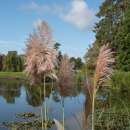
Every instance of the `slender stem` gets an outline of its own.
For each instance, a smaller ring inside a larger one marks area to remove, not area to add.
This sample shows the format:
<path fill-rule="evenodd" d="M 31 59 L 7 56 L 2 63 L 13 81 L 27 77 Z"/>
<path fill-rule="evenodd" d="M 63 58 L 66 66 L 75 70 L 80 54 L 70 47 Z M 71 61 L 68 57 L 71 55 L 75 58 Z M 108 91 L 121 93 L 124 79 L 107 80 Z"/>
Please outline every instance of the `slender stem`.
<path fill-rule="evenodd" d="M 62 118 L 63 124 L 63 130 L 64 130 L 65 125 L 65 121 L 64 110 L 64 98 L 62 96 L 61 100 L 62 108 L 62 112 L 63 120 Z"/>
<path fill-rule="evenodd" d="M 46 101 L 46 89 L 45 80 L 46 78 L 44 74 L 44 110 L 45 122 L 45 130 L 47 130 L 47 123 L 46 125 L 47 121 L 47 114 Z"/>
<path fill-rule="evenodd" d="M 92 130 L 95 130 L 95 102 L 96 92 L 97 91 L 93 90 L 93 94 L 92 105 Z"/>
<path fill-rule="evenodd" d="M 53 88 L 54 84 L 53 83 L 53 78 L 52 81 L 51 92 L 52 93 Z"/>
<path fill-rule="evenodd" d="M 42 130 L 44 130 L 44 126 L 43 122 L 44 120 L 43 119 L 43 115 L 42 102 L 42 94 L 41 90 L 42 91 L 40 86 L 40 94 L 41 106 L 41 114 L 42 126 Z"/>

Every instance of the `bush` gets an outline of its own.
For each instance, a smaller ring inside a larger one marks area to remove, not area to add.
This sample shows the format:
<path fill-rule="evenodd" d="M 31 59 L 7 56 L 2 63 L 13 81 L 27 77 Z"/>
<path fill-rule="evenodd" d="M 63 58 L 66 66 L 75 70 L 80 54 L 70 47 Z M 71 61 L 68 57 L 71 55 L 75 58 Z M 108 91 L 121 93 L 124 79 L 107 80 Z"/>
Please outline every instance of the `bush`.
<path fill-rule="evenodd" d="M 111 88 L 115 89 L 126 90 L 129 88 L 130 88 L 130 72 L 116 71 L 115 71 L 112 76 L 110 80 L 109 79 L 108 84 Z"/>

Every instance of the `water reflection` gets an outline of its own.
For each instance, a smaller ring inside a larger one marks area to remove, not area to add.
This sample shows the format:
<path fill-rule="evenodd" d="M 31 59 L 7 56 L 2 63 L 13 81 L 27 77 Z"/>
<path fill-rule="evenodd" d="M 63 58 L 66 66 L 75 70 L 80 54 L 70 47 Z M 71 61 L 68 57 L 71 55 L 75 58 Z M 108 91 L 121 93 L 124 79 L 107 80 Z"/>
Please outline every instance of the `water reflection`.
<path fill-rule="evenodd" d="M 44 93 L 43 86 L 29 86 L 27 83 L 25 88 L 26 90 L 26 99 L 29 105 L 32 105 L 34 107 L 40 106 L 42 103 L 43 101 L 44 103 Z M 51 93 L 51 85 L 50 84 L 46 84 L 46 89 L 47 87 L 46 92 L 46 97 L 49 98 Z M 41 93 L 41 98 L 40 95 L 40 91 Z"/>
<path fill-rule="evenodd" d="M 78 127 L 81 126 L 83 130 L 89 130 L 91 121 L 90 123 L 91 107 L 92 107 L 91 100 L 91 93 L 92 91 L 90 86 L 86 85 L 87 86 L 85 90 L 83 91 L 85 92 L 83 95 L 81 86 L 74 85 L 74 86 L 69 85 L 67 86 L 63 85 L 62 87 L 57 87 L 59 86 L 55 83 L 53 88 L 51 84 L 46 84 L 46 99 L 48 104 L 49 116 L 51 119 L 55 118 L 59 120 L 60 121 L 62 121 L 61 104 L 61 96 L 64 100 L 62 102 L 65 108 L 64 110 L 65 112 L 65 124 L 66 128 L 72 128 L 72 124 L 75 130 L 77 130 L 82 129 Z M 39 115 L 40 107 L 42 103 L 44 100 L 43 90 L 43 86 L 30 86 L 26 83 L 16 80 L 0 80 L 0 107 L 1 105 L 0 114 L 0 122 L 18 120 L 14 118 L 15 113 L 28 112 L 33 112 Z M 104 110 L 102 113 L 101 119 L 103 118 L 107 120 L 108 118 L 105 114 L 110 114 L 116 113 L 115 118 L 112 114 L 112 118 L 116 119 L 112 121 L 114 122 L 118 122 L 117 117 L 117 115 L 119 115 L 121 120 L 121 116 L 128 115 L 129 115 L 130 111 L 130 101 L 129 103 L 130 97 L 130 89 L 116 90 L 110 90 L 112 91 L 105 89 L 107 90 L 99 91 L 97 98 L 96 105 L 96 109 L 100 111 Z M 40 88 L 42 91 L 42 100 L 40 100 Z M 6 129 L 1 129 L 0 127 L 0 130 L 8 130 Z M 124 121 L 127 122 L 129 121 Z"/>
<path fill-rule="evenodd" d="M 2 96 L 6 101 L 8 103 L 14 104 L 15 102 L 15 98 L 20 96 L 21 92 L 20 94 L 21 84 L 19 81 L 13 81 L 11 80 L 7 81 L 1 80 L 0 85 L 0 96 Z"/>
<path fill-rule="evenodd" d="M 44 97 L 43 86 L 29 86 L 29 84 L 15 80 L 11 81 L 11 80 L 8 81 L 4 80 L 0 80 L 0 96 L 4 98 L 8 104 L 9 103 L 15 104 L 15 98 L 20 97 L 21 93 L 21 87 L 24 87 L 26 94 L 26 100 L 30 106 L 36 107 L 40 106 L 43 101 L 44 103 Z M 71 86 L 54 87 L 52 89 L 52 85 L 48 83 L 47 85 L 46 83 L 46 98 L 50 98 L 51 93 L 52 95 L 52 97 L 54 101 L 59 102 L 59 96 L 67 97 L 70 96 L 75 97 L 80 94 L 81 90 L 80 86 L 76 86 L 76 88 L 73 84 L 73 86 L 69 85 Z M 41 89 L 41 94 L 42 100 L 40 100 L 40 91 Z M 58 86 L 57 83 L 56 85 Z"/>
<path fill-rule="evenodd" d="M 40 113 L 40 107 L 42 103 L 43 101 L 44 103 L 43 86 L 30 86 L 26 83 L 22 81 L 14 80 L 12 81 L 0 80 L 0 103 L 1 107 L 0 112 L 0 123 L 6 121 L 4 122 L 11 121 L 17 121 L 16 117 L 15 119 L 15 114 L 17 113 L 32 112 L 36 113 L 38 116 Z M 84 95 L 83 95 L 81 90 L 81 86 L 76 86 L 78 85 L 73 86 L 65 87 L 69 89 L 62 88 L 62 90 L 58 88 L 57 84 L 54 84 L 52 88 L 52 84 L 46 84 L 46 98 L 48 106 L 48 112 L 50 119 L 56 118 L 57 120 L 62 121 L 61 104 L 61 97 L 65 98 L 64 99 L 64 103 L 63 101 L 65 108 L 65 124 L 68 119 L 68 118 L 72 117 L 74 113 L 78 113 L 82 111 L 84 99 Z M 42 96 L 42 100 L 40 100 L 40 88 L 41 90 Z M 0 128 L 0 130 L 8 130 L 6 129 Z M 71 124 L 69 126 L 71 129 Z"/>

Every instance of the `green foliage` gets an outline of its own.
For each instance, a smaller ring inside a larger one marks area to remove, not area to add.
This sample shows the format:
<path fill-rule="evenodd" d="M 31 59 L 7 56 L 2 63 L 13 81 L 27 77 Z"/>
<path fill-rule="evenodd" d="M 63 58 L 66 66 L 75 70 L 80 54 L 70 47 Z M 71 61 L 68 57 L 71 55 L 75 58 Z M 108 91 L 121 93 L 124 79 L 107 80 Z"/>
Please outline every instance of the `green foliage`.
<path fill-rule="evenodd" d="M 75 80 L 76 84 L 80 84 L 84 82 L 86 78 L 84 74 L 82 73 L 84 72 L 79 70 L 75 72 Z"/>
<path fill-rule="evenodd" d="M 122 27 L 121 27 L 119 32 L 117 34 L 116 39 L 115 37 L 117 52 L 117 58 L 116 56 L 117 63 L 116 65 L 118 69 L 126 71 L 130 71 L 130 9 L 129 9 L 124 18 L 124 20 L 122 24 Z"/>
<path fill-rule="evenodd" d="M 57 50 L 59 50 L 59 49 L 61 45 L 61 44 L 57 42 L 54 44 L 54 48 Z"/>
<path fill-rule="evenodd" d="M 23 55 L 19 55 L 18 56 L 17 51 L 9 51 L 7 55 L 2 58 L 3 67 L 2 65 L 3 68 L 1 70 L 5 71 L 18 72 L 25 70 L 24 69 L 24 56 Z"/>
<path fill-rule="evenodd" d="M 70 60 L 70 62 L 74 64 L 74 69 L 76 70 L 80 70 L 82 67 L 84 63 L 83 62 L 81 58 L 80 57 L 76 58 L 75 57 L 71 57 Z"/>
<path fill-rule="evenodd" d="M 86 72 L 87 76 L 92 76 L 94 73 L 95 68 L 96 64 L 97 57 L 99 52 L 99 48 L 96 42 L 92 45 L 94 46 L 90 46 L 87 52 L 84 57 L 86 64 L 84 67 L 86 67 L 87 73 Z"/>
<path fill-rule="evenodd" d="M 111 88 L 125 91 L 126 90 L 129 88 L 130 88 L 130 72 L 116 71 L 115 71 L 111 78 L 108 82 L 108 84 L 110 87 Z"/>
<path fill-rule="evenodd" d="M 27 113 L 20 113 L 16 114 L 16 118 L 19 120 L 23 119 L 22 120 L 22 121 L 6 122 L 1 123 L 3 127 L 11 130 L 19 130 L 17 129 L 22 130 L 23 130 L 27 129 L 25 130 L 29 129 L 27 130 L 32 129 L 41 129 L 42 127 L 42 123 L 43 123 L 45 127 L 45 124 L 49 130 L 54 124 L 55 124 L 53 120 L 48 119 L 47 121 L 43 120 L 43 122 L 41 120 L 38 114 L 37 116 L 35 113 L 25 112 Z"/>
<path fill-rule="evenodd" d="M 0 71 L 2 71 L 3 67 L 3 63 L 4 55 L 0 55 Z"/>
<path fill-rule="evenodd" d="M 58 57 L 57 55 L 58 61 L 58 66 L 60 66 L 60 62 L 61 62 L 63 56 L 61 51 L 59 50 L 61 45 L 60 43 L 56 42 L 54 45 L 54 50 L 55 48 L 58 52 Z"/>
<path fill-rule="evenodd" d="M 116 63 L 115 67 L 118 69 L 125 71 L 129 71 L 130 69 L 130 27 L 130 1 L 128 0 L 116 0 L 118 1 L 112 0 L 105 0 L 101 6 L 99 12 L 97 13 L 97 17 L 100 19 L 98 23 L 97 22 L 94 31 L 96 34 L 96 40 L 88 50 L 85 56 L 86 65 L 87 69 L 87 70 L 91 71 L 88 73 L 92 74 L 95 68 L 95 62 L 99 49 L 102 45 L 110 43 L 108 44 L 115 53 Z"/>

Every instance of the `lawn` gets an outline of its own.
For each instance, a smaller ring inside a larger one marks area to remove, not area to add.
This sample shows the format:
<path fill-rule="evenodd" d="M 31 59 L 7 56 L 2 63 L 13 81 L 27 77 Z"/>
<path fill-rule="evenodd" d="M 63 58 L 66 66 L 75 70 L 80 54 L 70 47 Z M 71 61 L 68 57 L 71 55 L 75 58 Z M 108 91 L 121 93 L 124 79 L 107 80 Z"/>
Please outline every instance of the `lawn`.
<path fill-rule="evenodd" d="M 5 78 L 10 79 L 26 79 L 26 74 L 23 72 L 0 72 L 0 78 L 5 79 Z"/>

